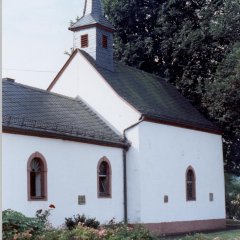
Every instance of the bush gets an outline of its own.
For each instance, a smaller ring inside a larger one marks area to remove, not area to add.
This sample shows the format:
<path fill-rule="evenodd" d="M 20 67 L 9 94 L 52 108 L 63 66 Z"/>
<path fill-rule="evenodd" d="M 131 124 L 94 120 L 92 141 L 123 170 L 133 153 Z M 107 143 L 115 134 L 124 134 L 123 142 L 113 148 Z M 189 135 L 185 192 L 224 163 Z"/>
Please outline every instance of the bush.
<path fill-rule="evenodd" d="M 139 226 L 135 228 L 130 228 L 125 225 L 121 224 L 117 224 L 113 227 L 115 228 L 104 227 L 97 229 L 95 229 L 83 226 L 80 223 L 75 229 L 68 231 L 70 230 L 55 230 L 47 231 L 36 239 L 37 240 L 70 240 L 68 239 L 80 240 L 84 239 L 85 240 L 151 240 L 158 239 L 153 237 L 148 230 L 141 226 Z"/>
<path fill-rule="evenodd" d="M 45 231 L 42 235 L 37 237 L 36 240 L 102 240 L 102 238 L 100 238 L 98 234 L 98 230 L 92 228 L 84 227 L 80 225 L 75 228 L 76 229 L 70 230 L 51 230 Z"/>
<path fill-rule="evenodd" d="M 150 232 L 140 225 L 134 228 L 130 227 L 121 223 L 115 223 L 113 219 L 109 223 L 109 225 L 105 226 L 99 227 L 99 222 L 94 218 L 88 218 L 83 215 L 77 215 L 66 219 L 66 224 L 68 227 L 68 229 L 58 229 L 48 228 L 49 223 L 48 218 L 50 214 L 51 209 L 45 210 L 38 210 L 36 213 L 36 218 L 31 218 L 27 217 L 21 213 L 14 211 L 10 209 L 3 211 L 3 240 L 24 240 L 28 239 L 41 240 L 99 240 L 151 240 L 155 239 L 153 235 L 150 234 Z"/>
<path fill-rule="evenodd" d="M 139 240 L 139 239 L 144 240 L 151 240 L 156 239 L 146 228 L 140 225 L 133 228 L 130 228 L 126 225 L 122 225 L 113 230 L 114 231 L 109 230 L 107 233 L 107 238 L 105 239 L 112 240 L 120 240 L 124 239 Z"/>
<path fill-rule="evenodd" d="M 36 213 L 36 217 L 40 223 L 45 227 L 43 228 L 51 228 L 51 225 L 48 219 L 50 215 L 50 211 L 53 209 L 49 209 L 45 210 L 39 209 L 41 210 L 37 210 Z"/>
<path fill-rule="evenodd" d="M 7 240 L 14 239 L 29 239 L 33 236 L 36 235 L 41 232 L 44 228 L 44 224 L 36 218 L 31 218 L 27 217 L 21 213 L 10 209 L 7 210 L 3 211 L 2 216 L 2 217 L 3 239 Z"/>
<path fill-rule="evenodd" d="M 65 218 L 65 224 L 68 229 L 71 230 L 75 229 L 79 224 L 80 224 L 87 227 L 97 229 L 99 227 L 100 223 L 94 218 L 87 218 L 83 213 L 82 215 L 76 214 L 78 215 L 74 215 L 73 218 Z"/>
<path fill-rule="evenodd" d="M 10 209 L 3 211 L 2 217 L 3 237 L 4 240 L 19 239 L 31 239 L 38 235 L 38 234 L 42 233 L 43 230 L 50 226 L 48 219 L 49 215 L 50 217 L 50 212 L 55 206 L 51 204 L 49 207 L 51 209 L 43 210 L 41 209 L 36 211 L 36 217 L 34 218 L 30 218 L 19 212 Z"/>
<path fill-rule="evenodd" d="M 233 176 L 235 175 L 226 174 L 225 181 L 226 179 L 226 207 L 227 217 L 231 219 L 236 219 L 240 220 L 240 183 L 237 177 Z"/>

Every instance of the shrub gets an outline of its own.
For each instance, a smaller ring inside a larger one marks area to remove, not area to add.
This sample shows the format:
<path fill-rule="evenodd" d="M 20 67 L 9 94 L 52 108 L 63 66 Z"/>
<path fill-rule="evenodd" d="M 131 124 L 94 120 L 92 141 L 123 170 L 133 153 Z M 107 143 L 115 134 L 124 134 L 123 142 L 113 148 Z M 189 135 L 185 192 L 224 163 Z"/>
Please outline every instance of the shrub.
<path fill-rule="evenodd" d="M 31 238 L 36 236 L 49 226 L 48 216 L 49 217 L 50 216 L 50 212 L 55 206 L 51 204 L 49 207 L 50 209 L 46 210 L 42 210 L 42 209 L 36 211 L 36 217 L 34 218 L 27 217 L 23 214 L 19 212 L 10 209 L 3 211 L 2 217 L 3 237 L 4 240 L 17 239 L 31 239 Z"/>
<path fill-rule="evenodd" d="M 74 229 L 80 224 L 87 227 L 97 229 L 99 227 L 100 223 L 94 218 L 87 218 L 83 213 L 82 215 L 76 214 L 78 215 L 74 215 L 73 218 L 65 218 L 65 223 L 66 227 L 70 230 L 72 230 Z"/>
<path fill-rule="evenodd" d="M 3 211 L 2 218 L 3 238 L 4 239 L 8 240 L 13 239 L 24 239 L 31 238 L 31 236 L 36 235 L 41 231 L 43 230 L 44 226 L 37 218 L 31 218 L 27 217 L 21 213 L 10 209 Z"/>
<path fill-rule="evenodd" d="M 117 224 L 112 228 L 106 227 L 102 227 L 98 229 L 95 229 L 83 226 L 84 225 L 79 224 L 75 229 L 68 231 L 70 230 L 53 230 L 47 231 L 40 237 L 36 238 L 36 240 L 68 240 L 72 239 L 77 240 L 129 240 L 153 240 L 158 239 L 151 235 L 150 232 L 143 227 L 142 226 L 138 226 L 135 228 L 130 228 L 123 224 Z"/>
<path fill-rule="evenodd" d="M 48 219 L 51 213 L 51 212 L 55 207 L 52 203 L 50 206 L 49 204 L 49 209 L 45 210 L 41 209 L 37 210 L 35 216 L 36 214 L 36 217 L 41 224 L 46 228 L 50 228 L 51 226 L 51 225 Z"/>
<path fill-rule="evenodd" d="M 131 240 L 152 240 L 157 239 L 154 235 L 150 233 L 151 232 L 144 227 L 145 226 L 139 225 L 132 228 L 131 228 L 126 225 L 122 224 L 123 225 L 116 224 L 117 227 L 113 229 L 108 229 L 105 234 L 107 240 L 124 240 L 122 239 Z"/>
<path fill-rule="evenodd" d="M 228 174 L 226 174 L 226 209 L 228 218 L 240 220 L 240 184 L 239 180 L 236 176 Z"/>

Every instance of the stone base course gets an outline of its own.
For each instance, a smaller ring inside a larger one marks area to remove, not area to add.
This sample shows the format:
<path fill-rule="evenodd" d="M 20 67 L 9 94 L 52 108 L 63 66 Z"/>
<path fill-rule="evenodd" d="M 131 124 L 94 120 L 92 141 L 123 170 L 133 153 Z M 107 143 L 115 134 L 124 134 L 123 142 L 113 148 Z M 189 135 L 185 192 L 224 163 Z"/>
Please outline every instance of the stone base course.
<path fill-rule="evenodd" d="M 211 220 L 201 220 L 189 221 L 169 222 L 155 223 L 151 223 L 143 224 L 144 226 L 152 232 L 159 235 L 166 234 L 170 234 L 168 235 L 174 234 L 187 233 L 194 232 L 207 231 L 225 229 L 226 227 L 226 220 L 224 219 L 213 219 Z"/>

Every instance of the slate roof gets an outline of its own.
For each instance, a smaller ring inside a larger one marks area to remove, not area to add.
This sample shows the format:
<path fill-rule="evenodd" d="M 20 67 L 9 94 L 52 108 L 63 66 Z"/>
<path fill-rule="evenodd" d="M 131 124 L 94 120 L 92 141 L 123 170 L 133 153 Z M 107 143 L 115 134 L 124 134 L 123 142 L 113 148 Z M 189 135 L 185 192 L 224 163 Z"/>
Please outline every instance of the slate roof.
<path fill-rule="evenodd" d="M 3 98 L 3 127 L 19 129 L 24 130 L 28 130 L 45 133 L 53 133 L 59 135 L 69 136 L 81 139 L 99 141 L 103 143 L 114 143 L 122 146 L 126 146 L 122 137 L 117 134 L 86 105 L 83 101 L 67 97 L 24 85 L 8 80 L 2 80 Z"/>
<path fill-rule="evenodd" d="M 112 30 L 114 29 L 114 28 L 110 22 L 104 17 L 104 12 L 101 0 L 85 0 L 85 4 L 83 14 L 79 21 L 78 21 L 72 26 L 68 29 L 73 31 L 78 28 L 81 27 L 94 24 L 99 24 L 103 26 Z M 91 10 L 90 8 L 91 5 Z"/>
<path fill-rule="evenodd" d="M 69 29 L 73 31 L 74 30 L 80 27 L 87 26 L 85 25 L 99 24 L 110 29 L 114 29 L 114 28 L 110 23 L 105 17 L 100 15 L 89 14 L 84 16 L 72 26 Z"/>
<path fill-rule="evenodd" d="M 120 63 L 114 63 L 114 71 L 110 71 L 97 65 L 94 59 L 90 55 L 83 51 L 78 49 L 79 52 L 84 55 L 87 59 L 98 71 L 111 86 L 115 90 L 118 95 L 124 99 L 144 116 L 146 116 L 154 119 L 182 125 L 186 125 L 190 127 L 203 129 L 218 132 L 219 134 L 219 129 L 214 124 L 209 121 L 200 113 L 179 93 L 175 87 L 174 87 L 164 79 L 157 76 Z"/>

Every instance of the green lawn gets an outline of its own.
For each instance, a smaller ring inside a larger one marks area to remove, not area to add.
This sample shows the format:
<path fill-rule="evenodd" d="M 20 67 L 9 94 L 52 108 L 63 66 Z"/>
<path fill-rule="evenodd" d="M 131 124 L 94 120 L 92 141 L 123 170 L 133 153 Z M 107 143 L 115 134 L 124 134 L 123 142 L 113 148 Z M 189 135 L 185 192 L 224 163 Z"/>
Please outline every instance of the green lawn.
<path fill-rule="evenodd" d="M 204 234 L 199 234 L 183 236 L 175 237 L 169 237 L 163 238 L 165 237 L 160 237 L 159 240 L 240 240 L 240 228 L 239 230 L 223 231 L 218 232 L 214 233 Z"/>

